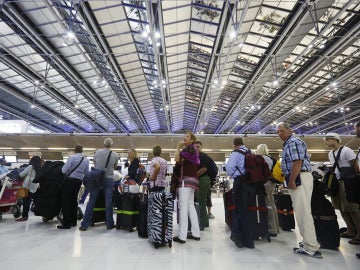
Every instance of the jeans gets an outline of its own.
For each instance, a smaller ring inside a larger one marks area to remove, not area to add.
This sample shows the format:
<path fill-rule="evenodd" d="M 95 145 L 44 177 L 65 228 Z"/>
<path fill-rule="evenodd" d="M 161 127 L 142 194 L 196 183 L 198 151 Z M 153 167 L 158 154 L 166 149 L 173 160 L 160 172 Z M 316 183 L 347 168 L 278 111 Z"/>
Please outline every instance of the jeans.
<path fill-rule="evenodd" d="M 105 199 L 105 216 L 106 214 L 105 222 L 107 227 L 110 228 L 114 226 L 113 211 L 112 196 L 113 198 L 113 184 L 114 182 L 112 178 L 106 178 L 104 189 Z M 82 219 L 81 227 L 83 228 L 87 228 L 90 226 L 93 214 L 93 210 L 95 206 L 96 201 L 100 191 L 100 188 L 95 189 L 90 191 L 90 196 L 89 201 L 87 204 L 83 220 Z"/>
<path fill-rule="evenodd" d="M 31 202 L 34 198 L 35 197 L 35 193 L 33 193 L 29 191 L 28 193 L 28 197 L 24 198 L 23 197 L 23 202 L 22 217 L 27 218 L 28 218 L 30 207 Z"/>
<path fill-rule="evenodd" d="M 255 197 L 256 187 L 241 180 L 235 178 L 233 186 L 233 192 L 232 194 L 235 207 L 233 214 L 233 222 L 231 230 L 231 237 L 236 239 L 236 241 L 241 243 L 247 247 L 254 247 L 253 235 L 253 231 L 252 229 L 253 225 L 250 220 L 248 214 L 248 201 L 253 197 Z"/>

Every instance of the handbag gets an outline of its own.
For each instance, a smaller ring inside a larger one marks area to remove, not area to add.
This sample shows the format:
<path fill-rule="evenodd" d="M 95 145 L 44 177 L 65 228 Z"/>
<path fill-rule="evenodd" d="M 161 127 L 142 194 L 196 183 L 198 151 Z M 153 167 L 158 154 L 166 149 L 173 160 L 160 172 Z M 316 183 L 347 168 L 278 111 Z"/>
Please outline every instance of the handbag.
<path fill-rule="evenodd" d="M 140 189 L 139 186 L 135 180 L 131 179 L 128 179 L 124 181 L 118 186 L 118 192 L 119 190 L 120 194 L 127 193 L 138 194 L 140 193 Z"/>
<path fill-rule="evenodd" d="M 103 170 L 99 169 L 94 168 L 96 167 L 91 167 L 90 171 L 84 176 L 83 183 L 87 189 L 92 190 L 99 188 L 101 189 L 104 187 L 106 178 L 106 171 L 108 164 L 112 151 L 110 151 L 109 155 L 108 155 L 105 167 Z"/>
<path fill-rule="evenodd" d="M 332 152 L 335 161 L 333 167 L 327 172 L 325 174 L 323 178 L 323 181 L 328 191 L 327 194 L 331 196 L 336 196 L 338 192 L 339 188 L 339 182 L 336 176 L 335 171 L 336 167 L 338 167 L 338 161 L 340 157 L 341 152 L 343 147 L 340 147 L 340 148 L 336 156 L 336 158 L 333 150 Z"/>
<path fill-rule="evenodd" d="M 29 189 L 24 187 L 20 187 L 17 191 L 16 196 L 18 198 L 27 198 L 28 196 Z"/>
<path fill-rule="evenodd" d="M 354 162 L 351 167 L 342 167 L 338 169 L 340 169 L 341 179 L 342 180 L 344 181 L 345 193 L 347 201 L 354 203 L 360 204 L 360 174 L 356 172 L 354 168 L 357 161 L 359 155 L 360 149 L 359 150 L 354 161 Z"/>
<path fill-rule="evenodd" d="M 33 168 L 31 168 L 29 179 L 27 187 L 21 187 L 17 190 L 16 197 L 19 198 L 27 198 L 29 195 L 29 191 L 30 181 L 32 174 Z"/>

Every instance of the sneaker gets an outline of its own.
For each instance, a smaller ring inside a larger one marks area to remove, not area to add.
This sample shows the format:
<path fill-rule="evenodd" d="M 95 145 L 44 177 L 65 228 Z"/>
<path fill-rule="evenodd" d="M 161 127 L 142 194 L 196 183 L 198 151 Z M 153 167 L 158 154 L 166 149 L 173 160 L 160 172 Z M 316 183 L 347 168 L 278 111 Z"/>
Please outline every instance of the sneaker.
<path fill-rule="evenodd" d="M 208 215 L 209 220 L 210 219 L 214 219 L 216 217 L 211 213 L 209 214 Z"/>
<path fill-rule="evenodd" d="M 323 257 L 320 251 L 317 251 L 313 252 L 308 250 L 303 247 L 299 247 L 301 248 L 294 248 L 294 253 L 303 255 L 307 255 L 315 258 L 323 258 Z"/>

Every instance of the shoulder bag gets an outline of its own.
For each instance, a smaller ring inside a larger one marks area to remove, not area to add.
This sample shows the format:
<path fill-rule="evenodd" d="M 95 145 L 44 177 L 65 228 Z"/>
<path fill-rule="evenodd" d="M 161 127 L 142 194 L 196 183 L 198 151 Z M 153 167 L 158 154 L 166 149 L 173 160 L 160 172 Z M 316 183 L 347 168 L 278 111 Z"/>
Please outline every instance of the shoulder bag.
<path fill-rule="evenodd" d="M 80 161 L 70 172 L 66 173 L 64 177 L 63 182 L 78 168 L 84 159 L 84 157 L 82 157 Z"/>
<path fill-rule="evenodd" d="M 344 182 L 346 198 L 348 202 L 360 204 L 360 175 L 359 173 L 355 171 L 355 164 L 357 161 L 359 155 L 360 149 L 359 150 L 354 161 L 354 162 L 351 167 L 343 167 L 339 168 L 341 176 L 341 180 L 345 181 Z"/>
<path fill-rule="evenodd" d="M 112 151 L 110 151 L 109 155 L 108 155 L 105 167 L 103 170 L 99 169 L 94 168 L 96 167 L 91 167 L 90 171 L 84 176 L 83 182 L 86 188 L 90 189 L 88 190 L 93 190 L 99 188 L 101 189 L 104 188 L 106 176 L 106 170 L 108 166 L 109 161 Z"/>
<path fill-rule="evenodd" d="M 333 152 L 332 150 L 333 157 L 334 155 L 334 160 L 335 160 L 332 168 L 327 172 L 325 174 L 323 178 L 323 181 L 327 189 L 327 194 L 331 196 L 336 196 L 338 192 L 339 188 L 339 182 L 336 176 L 335 171 L 336 167 L 338 167 L 338 161 L 340 157 L 341 152 L 343 147 L 340 147 L 340 148 L 335 158 L 334 150 Z"/>

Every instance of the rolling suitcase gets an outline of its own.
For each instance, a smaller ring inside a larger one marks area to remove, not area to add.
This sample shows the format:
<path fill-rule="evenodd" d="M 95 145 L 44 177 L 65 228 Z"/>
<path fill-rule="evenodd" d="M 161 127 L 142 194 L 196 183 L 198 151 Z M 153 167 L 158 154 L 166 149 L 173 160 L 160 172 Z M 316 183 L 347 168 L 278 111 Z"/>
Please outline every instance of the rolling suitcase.
<path fill-rule="evenodd" d="M 280 191 L 280 192 L 274 194 L 275 204 L 276 204 L 279 222 L 279 226 L 285 231 L 290 231 L 295 228 L 295 222 L 294 213 L 292 205 L 292 201 L 290 195 Z"/>
<path fill-rule="evenodd" d="M 311 204 L 312 213 L 314 221 L 315 228 L 317 239 L 319 243 L 323 249 L 332 249 L 337 250 L 340 245 L 340 233 L 339 226 L 335 212 L 334 208 L 329 200 L 325 198 L 325 192 L 322 192 L 321 187 L 322 183 L 315 180 L 314 183 L 314 187 L 312 195 Z"/>
<path fill-rule="evenodd" d="M 232 189 L 229 190 L 225 192 L 224 190 L 223 197 L 224 206 L 225 216 L 225 222 L 231 230 L 232 225 L 233 213 L 235 206 L 233 203 L 232 198 Z"/>
<path fill-rule="evenodd" d="M 93 209 L 92 224 L 94 225 L 95 223 L 104 222 L 105 222 L 105 216 L 106 218 L 105 209 L 105 198 L 104 191 L 102 188 L 99 193 L 96 201 L 95 206 Z"/>
<path fill-rule="evenodd" d="M 162 192 L 151 192 L 148 199 L 148 237 L 150 241 L 154 244 L 155 248 L 157 248 L 166 244 L 170 247 L 172 246 L 173 215 L 174 203 L 172 194 L 163 190 Z"/>
<path fill-rule="evenodd" d="M 249 219 L 253 228 L 253 238 L 254 240 L 263 239 L 267 239 L 268 242 L 271 242 L 270 236 L 268 230 L 268 211 L 267 207 L 265 203 L 265 196 L 264 191 L 258 191 L 255 196 L 256 197 L 249 198 L 248 203 L 248 211 Z"/>
<path fill-rule="evenodd" d="M 138 232 L 138 236 L 143 238 L 147 238 L 148 236 L 147 222 L 148 210 L 148 194 L 143 193 L 141 194 L 140 195 L 139 215 L 138 225 L 137 228 Z"/>
<path fill-rule="evenodd" d="M 117 206 L 116 215 L 117 213 L 116 224 L 116 229 L 126 229 L 130 232 L 134 231 L 134 228 L 138 226 L 139 221 L 139 217 L 140 209 L 139 211 L 140 203 L 140 198 L 139 194 L 125 193 L 121 194 L 120 193 L 119 201 Z"/>

